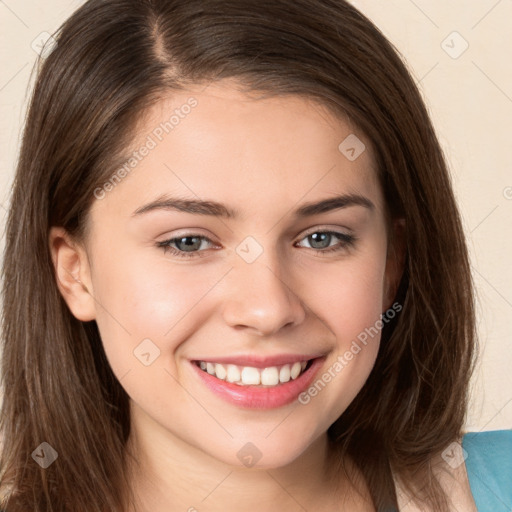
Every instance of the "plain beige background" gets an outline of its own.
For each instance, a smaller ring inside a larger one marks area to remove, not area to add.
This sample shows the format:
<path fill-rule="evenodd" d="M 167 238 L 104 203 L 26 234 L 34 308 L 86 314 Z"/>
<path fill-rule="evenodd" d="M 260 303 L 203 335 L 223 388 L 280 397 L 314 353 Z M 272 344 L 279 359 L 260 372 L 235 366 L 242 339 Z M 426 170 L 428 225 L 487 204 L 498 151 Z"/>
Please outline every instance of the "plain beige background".
<path fill-rule="evenodd" d="M 512 0 L 431 1 L 419 0 L 354 0 L 354 4 L 372 19 L 403 55 L 425 98 L 449 163 L 468 239 L 477 294 L 480 361 L 473 379 L 471 404 L 466 427 L 470 431 L 512 428 L 512 127 Z M 40 43 L 60 25 L 82 2 L 77 0 L 0 0 L 0 234 L 0 250 L 4 247 L 4 225 L 27 100 L 27 88 Z"/>

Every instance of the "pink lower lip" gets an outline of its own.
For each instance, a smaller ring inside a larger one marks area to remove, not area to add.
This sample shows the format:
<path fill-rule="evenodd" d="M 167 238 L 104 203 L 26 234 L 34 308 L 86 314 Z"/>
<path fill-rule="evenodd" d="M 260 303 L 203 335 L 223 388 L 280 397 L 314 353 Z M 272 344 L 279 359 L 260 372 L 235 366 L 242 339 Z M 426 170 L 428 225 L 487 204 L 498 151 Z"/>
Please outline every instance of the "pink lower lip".
<path fill-rule="evenodd" d="M 267 388 L 252 386 L 243 386 L 223 381 L 200 369 L 195 363 L 191 363 L 196 372 L 209 389 L 222 398 L 235 405 L 240 407 L 260 409 L 270 409 L 284 406 L 296 400 L 299 394 L 305 390 L 310 384 L 326 358 L 322 357 L 313 360 L 310 367 L 300 375 L 297 379 L 272 387 Z"/>

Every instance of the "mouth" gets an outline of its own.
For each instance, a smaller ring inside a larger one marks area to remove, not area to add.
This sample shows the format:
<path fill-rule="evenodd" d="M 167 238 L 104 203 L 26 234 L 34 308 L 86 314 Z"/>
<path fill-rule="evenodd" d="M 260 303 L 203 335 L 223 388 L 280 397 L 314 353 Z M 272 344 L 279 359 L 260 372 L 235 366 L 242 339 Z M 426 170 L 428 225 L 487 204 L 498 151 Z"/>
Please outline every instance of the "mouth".
<path fill-rule="evenodd" d="M 286 356 L 267 360 L 259 360 L 252 358 L 235 358 L 220 360 L 191 360 L 192 368 L 203 384 L 212 392 L 226 401 L 238 407 L 261 409 L 271 409 L 284 406 L 296 401 L 300 393 L 308 387 L 323 364 L 327 356 L 303 356 L 287 357 L 289 362 L 285 362 Z"/>
<path fill-rule="evenodd" d="M 313 359 L 285 364 L 260 368 L 253 366 L 243 366 L 232 364 L 224 364 L 207 361 L 195 361 L 195 363 L 202 371 L 207 373 L 222 381 L 242 386 L 275 387 L 296 379 L 311 365 Z"/>

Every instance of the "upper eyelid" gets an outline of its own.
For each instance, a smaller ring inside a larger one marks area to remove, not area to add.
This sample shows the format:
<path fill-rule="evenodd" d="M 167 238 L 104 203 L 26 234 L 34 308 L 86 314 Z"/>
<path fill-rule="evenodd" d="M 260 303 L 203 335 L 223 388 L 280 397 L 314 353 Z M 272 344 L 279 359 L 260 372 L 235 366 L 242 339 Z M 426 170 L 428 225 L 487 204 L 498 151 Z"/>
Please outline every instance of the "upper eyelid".
<path fill-rule="evenodd" d="M 352 234 L 353 230 L 347 227 L 343 228 L 335 227 L 316 227 L 306 230 L 302 235 L 302 237 L 304 237 L 314 233 L 321 232 L 331 233 L 348 234 Z"/>

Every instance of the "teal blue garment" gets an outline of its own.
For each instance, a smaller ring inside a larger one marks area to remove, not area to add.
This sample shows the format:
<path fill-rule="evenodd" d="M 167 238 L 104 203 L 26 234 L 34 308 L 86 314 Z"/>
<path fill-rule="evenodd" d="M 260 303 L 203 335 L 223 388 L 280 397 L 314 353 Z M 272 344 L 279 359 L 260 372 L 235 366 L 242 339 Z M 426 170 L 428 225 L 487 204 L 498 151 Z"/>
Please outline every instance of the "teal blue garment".
<path fill-rule="evenodd" d="M 465 463 L 472 494 L 479 512 L 512 512 L 512 429 L 510 430 L 503 430 L 476 432 L 468 432 L 463 437 L 462 446 L 466 453 L 463 453 L 466 458 Z"/>

